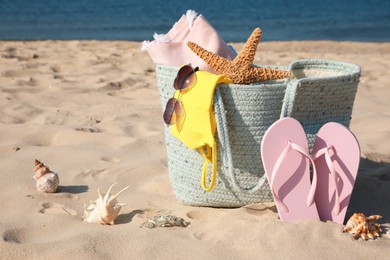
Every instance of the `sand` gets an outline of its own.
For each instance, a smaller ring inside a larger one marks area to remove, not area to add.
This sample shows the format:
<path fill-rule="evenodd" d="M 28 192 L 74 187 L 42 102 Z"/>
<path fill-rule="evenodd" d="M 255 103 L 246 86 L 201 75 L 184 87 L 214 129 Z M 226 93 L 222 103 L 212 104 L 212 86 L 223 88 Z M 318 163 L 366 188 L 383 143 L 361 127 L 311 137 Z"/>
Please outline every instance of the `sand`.
<path fill-rule="evenodd" d="M 0 259 L 233 259 L 388 259 L 390 254 L 390 121 L 389 98 L 390 43 L 314 42 L 266 42 L 260 44 L 254 63 L 287 65 L 295 59 L 310 58 L 333 59 L 361 65 L 362 73 L 352 117 L 351 128 L 359 140 L 362 151 L 361 165 L 348 212 L 362 212 L 367 215 L 380 214 L 384 234 L 380 239 L 366 241 L 352 239 L 350 234 L 342 233 L 343 224 L 310 220 L 294 223 L 284 223 L 279 220 L 275 205 L 271 203 L 260 203 L 235 209 L 202 208 L 182 205 L 175 199 L 168 177 L 166 152 L 163 133 L 162 112 L 155 79 L 155 67 L 147 53 L 140 51 L 141 43 L 121 41 L 2 41 L 0 45 L 0 164 L 1 173 L 0 190 Z M 117 183 L 113 191 L 118 191 L 129 184 L 129 189 L 117 199 L 126 204 L 113 226 L 85 223 L 82 219 L 84 205 L 98 197 L 98 188 L 105 192 L 112 183 Z M 59 193 L 43 194 L 36 191 L 33 176 L 34 158 L 42 161 L 60 176 Z M 149 218 L 158 214 L 173 214 L 191 222 L 188 227 L 145 229 L 139 226 Z M 239 51 L 243 44 L 237 42 L 234 46 Z"/>

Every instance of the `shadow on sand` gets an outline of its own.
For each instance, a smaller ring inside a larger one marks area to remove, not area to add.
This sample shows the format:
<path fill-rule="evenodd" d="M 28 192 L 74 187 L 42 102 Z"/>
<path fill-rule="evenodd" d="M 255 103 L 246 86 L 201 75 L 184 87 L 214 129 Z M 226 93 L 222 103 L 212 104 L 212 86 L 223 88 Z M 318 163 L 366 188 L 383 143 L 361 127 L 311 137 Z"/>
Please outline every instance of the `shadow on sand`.
<path fill-rule="evenodd" d="M 347 221 L 353 213 L 363 213 L 367 216 L 377 214 L 382 216 L 382 219 L 377 222 L 380 223 L 390 223 L 390 156 L 379 154 L 366 154 L 366 158 L 361 158 L 359 170 L 350 202 L 345 221 Z"/>

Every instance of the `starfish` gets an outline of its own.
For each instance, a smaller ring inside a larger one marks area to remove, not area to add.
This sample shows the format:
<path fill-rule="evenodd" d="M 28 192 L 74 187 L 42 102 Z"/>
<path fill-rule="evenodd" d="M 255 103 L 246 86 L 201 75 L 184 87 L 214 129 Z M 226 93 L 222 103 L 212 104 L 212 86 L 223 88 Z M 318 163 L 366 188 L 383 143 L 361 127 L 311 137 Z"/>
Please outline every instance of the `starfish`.
<path fill-rule="evenodd" d="M 290 71 L 276 69 L 255 67 L 253 64 L 254 58 L 259 40 L 261 38 L 262 32 L 260 28 L 256 28 L 252 33 L 239 54 L 231 61 L 206 50 L 195 43 L 189 41 L 187 44 L 192 51 L 206 62 L 209 66 L 213 68 L 217 74 L 223 74 L 235 84 L 248 84 L 261 81 L 287 78 L 291 76 Z"/>

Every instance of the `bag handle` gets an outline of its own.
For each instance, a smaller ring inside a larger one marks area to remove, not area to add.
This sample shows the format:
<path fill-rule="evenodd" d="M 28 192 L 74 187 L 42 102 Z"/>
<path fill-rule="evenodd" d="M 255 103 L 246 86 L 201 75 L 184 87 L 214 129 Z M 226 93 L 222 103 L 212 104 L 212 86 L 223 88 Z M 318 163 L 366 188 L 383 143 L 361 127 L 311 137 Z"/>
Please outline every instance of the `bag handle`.
<path fill-rule="evenodd" d="M 218 135 L 220 143 L 221 149 L 220 147 L 223 168 L 226 175 L 230 178 L 235 189 L 238 191 L 250 193 L 254 193 L 260 190 L 263 186 L 266 180 L 266 175 L 264 174 L 254 186 L 249 188 L 245 188 L 241 187 L 236 178 L 234 171 L 231 149 L 228 133 L 227 123 L 224 106 L 221 94 L 219 89 L 219 85 L 217 85 L 215 90 L 214 101 L 214 108 Z"/>
<path fill-rule="evenodd" d="M 303 80 L 295 80 L 287 79 L 285 82 L 287 85 L 285 94 L 282 107 L 281 112 L 280 118 L 289 117 L 291 117 L 294 106 L 295 97 L 297 93 L 298 88 L 301 86 L 301 81 Z M 291 67 L 289 70 L 291 71 Z"/>

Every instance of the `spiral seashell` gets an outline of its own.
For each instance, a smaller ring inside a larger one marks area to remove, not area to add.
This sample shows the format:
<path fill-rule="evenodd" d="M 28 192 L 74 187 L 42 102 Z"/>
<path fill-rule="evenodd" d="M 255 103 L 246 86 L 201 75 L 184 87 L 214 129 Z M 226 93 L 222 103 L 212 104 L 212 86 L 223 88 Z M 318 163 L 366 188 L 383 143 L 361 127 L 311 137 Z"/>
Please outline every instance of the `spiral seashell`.
<path fill-rule="evenodd" d="M 103 224 L 108 225 L 112 225 L 119 214 L 122 207 L 127 204 L 119 203 L 116 198 L 124 191 L 130 187 L 128 186 L 126 187 L 113 196 L 110 194 L 111 190 L 115 184 L 114 182 L 109 188 L 106 194 L 102 194 L 99 188 L 98 190 L 99 198 L 93 202 L 87 207 L 84 204 L 84 213 L 83 220 L 87 222 Z"/>
<path fill-rule="evenodd" d="M 38 160 L 35 160 L 35 165 L 34 169 L 35 173 L 33 177 L 36 181 L 36 186 L 38 191 L 41 192 L 48 193 L 52 193 L 56 192 L 59 184 L 59 178 L 57 173 L 53 172 L 46 166 Z"/>

